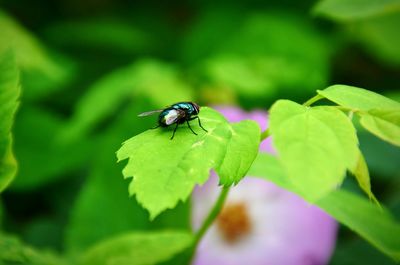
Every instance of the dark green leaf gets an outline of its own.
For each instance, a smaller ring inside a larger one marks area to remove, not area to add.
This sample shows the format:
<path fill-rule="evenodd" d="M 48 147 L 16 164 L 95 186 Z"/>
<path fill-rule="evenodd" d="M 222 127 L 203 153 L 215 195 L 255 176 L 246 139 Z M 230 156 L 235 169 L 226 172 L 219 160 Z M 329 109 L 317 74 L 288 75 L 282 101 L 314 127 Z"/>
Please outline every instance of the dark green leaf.
<path fill-rule="evenodd" d="M 15 54 L 15 58 L 18 65 L 22 71 L 22 79 L 24 86 L 24 98 L 36 98 L 46 94 L 56 89 L 59 89 L 61 84 L 71 77 L 71 67 L 64 64 L 62 67 L 59 62 L 52 58 L 39 41 L 20 25 L 4 12 L 0 9 L 0 27 L 2 31 L 0 38 L 0 53 L 1 53 L 8 49 L 12 49 Z"/>
<path fill-rule="evenodd" d="M 329 17 L 335 20 L 344 21 L 354 20 L 377 16 L 381 16 L 389 13 L 400 12 L 400 0 L 354 0 L 350 1 L 344 0 L 323 0 L 318 2 L 314 8 L 314 13 L 325 16 Z"/>
<path fill-rule="evenodd" d="M 200 72 L 214 89 L 221 87 L 243 97 L 257 99 L 261 96 L 269 100 L 273 97 L 283 94 L 293 97 L 298 96 L 304 96 L 304 93 L 314 91 L 325 84 L 329 75 L 328 62 L 333 45 L 327 45 L 326 40 L 304 18 L 289 12 L 265 12 L 243 13 L 239 10 L 232 11 L 227 8 L 211 10 L 200 17 L 184 40 L 184 45 L 182 51 L 184 59 L 196 64 Z"/>
<path fill-rule="evenodd" d="M 344 25 L 350 39 L 360 43 L 371 53 L 386 63 L 396 66 L 400 65 L 400 52 L 398 48 L 400 45 L 400 37 L 398 33 L 398 26 L 400 22 L 400 0 L 357 0 L 353 1 L 339 0 L 323 0 L 314 7 L 314 12 L 318 14 L 339 22 L 346 22 Z"/>
<path fill-rule="evenodd" d="M 343 85 L 334 85 L 322 90 L 318 90 L 318 94 L 332 101 L 337 104 L 355 111 L 359 110 L 364 111 L 368 111 L 374 109 L 400 109 L 400 103 L 385 97 L 377 93 L 360 88 L 351 86 Z"/>
<path fill-rule="evenodd" d="M 204 127 L 208 130 L 207 134 L 197 125 L 196 121 L 192 122 L 192 127 L 199 135 L 195 135 L 183 126 L 177 131 L 175 138 L 171 141 L 172 130 L 165 129 L 149 130 L 126 141 L 117 153 L 118 160 L 130 159 L 123 171 L 125 178 L 134 177 L 128 189 L 131 195 L 135 194 L 137 199 L 150 213 L 151 219 L 166 209 L 175 207 L 179 200 L 185 201 L 196 184 L 203 184 L 208 178 L 211 169 L 215 169 L 220 177 L 220 183 L 224 185 L 230 185 L 238 182 L 245 175 L 257 153 L 260 135 L 260 128 L 254 121 L 244 121 L 230 125 L 221 114 L 209 108 L 203 107 L 200 113 L 200 118 Z"/>
<path fill-rule="evenodd" d="M 68 173 L 72 172 L 82 166 L 85 162 L 89 160 L 88 152 L 92 142 L 85 139 L 81 139 L 67 144 L 58 142 L 58 137 L 65 131 L 65 121 L 59 116 L 46 110 L 33 107 L 28 107 L 28 105 L 23 105 L 16 118 L 14 133 L 15 137 L 15 152 L 19 160 L 19 172 L 12 186 L 13 189 L 20 190 L 31 190 L 65 177 L 69 176 Z"/>
<path fill-rule="evenodd" d="M 77 105 L 69 126 L 64 133 L 65 137 L 71 139 L 87 134 L 94 127 L 103 120 L 116 112 L 122 104 L 140 97 L 147 97 L 155 105 L 161 108 L 179 101 L 189 100 L 193 97 L 190 88 L 179 76 L 177 69 L 170 65 L 153 60 L 142 60 L 131 65 L 117 70 L 105 76 L 90 87 L 88 91 L 80 100 Z"/>
<path fill-rule="evenodd" d="M 124 21 L 117 18 L 107 17 L 98 17 L 81 20 L 74 20 L 58 23 L 51 26 L 46 30 L 47 36 L 54 42 L 63 46 L 70 46 L 79 48 L 100 49 L 107 50 L 111 52 L 127 54 L 137 53 L 139 51 L 148 50 L 148 48 L 154 46 L 150 40 L 148 33 L 135 27 L 130 21 Z"/>
<path fill-rule="evenodd" d="M 271 135 L 281 161 L 293 183 L 301 190 L 307 193 L 308 198 L 312 200 L 316 200 L 337 187 L 342 181 L 345 175 L 346 169 L 353 168 L 357 162 L 358 152 L 358 143 L 354 127 L 348 118 L 340 111 L 333 107 L 314 107 L 316 108 L 305 107 L 293 102 L 286 100 L 279 100 L 271 107 L 270 125 Z"/>
<path fill-rule="evenodd" d="M 13 237 L 6 235 L 0 233 L 0 264 L 9 265 L 7 264 L 20 265 L 65 265 L 69 263 L 61 259 L 54 254 L 50 252 L 46 251 L 39 251 L 23 244 L 21 241 Z"/>
<path fill-rule="evenodd" d="M 398 34 L 398 26 L 400 22 L 400 13 L 398 9 L 398 12 L 392 13 L 387 15 L 366 20 L 367 21 L 358 21 L 349 27 L 349 34 L 355 37 L 356 41 L 361 43 L 366 49 L 370 53 L 385 63 L 395 67 L 400 65 L 400 51 L 398 48 L 400 45 L 400 35 Z"/>
<path fill-rule="evenodd" d="M 11 130 L 15 113 L 19 104 L 18 99 L 20 94 L 19 79 L 19 73 L 15 62 L 14 55 L 10 51 L 0 54 L 0 193 L 10 184 L 16 174 L 17 164 L 12 151 L 12 141 Z"/>
<path fill-rule="evenodd" d="M 365 157 L 367 163 L 370 170 L 375 176 L 382 179 L 395 178 L 400 175 L 400 164 L 397 162 L 400 161 L 400 149 L 386 142 L 382 141 L 366 131 L 364 130 L 358 132 L 358 135 L 360 143 L 360 148 Z"/>
<path fill-rule="evenodd" d="M 192 241 L 192 236 L 190 233 L 181 231 L 166 231 L 164 232 L 134 233 L 126 234 L 110 239 L 99 244 L 87 251 L 82 259 L 82 265 L 151 265 L 167 260 L 176 254 L 182 251 L 190 245 Z"/>

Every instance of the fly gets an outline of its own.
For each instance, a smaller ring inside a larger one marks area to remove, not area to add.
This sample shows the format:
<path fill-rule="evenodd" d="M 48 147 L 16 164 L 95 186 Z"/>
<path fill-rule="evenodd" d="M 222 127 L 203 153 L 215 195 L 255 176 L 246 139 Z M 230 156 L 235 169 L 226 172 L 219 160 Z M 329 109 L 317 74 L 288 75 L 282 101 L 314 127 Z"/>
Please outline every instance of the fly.
<path fill-rule="evenodd" d="M 200 118 L 198 116 L 201 107 L 197 104 L 192 102 L 180 102 L 172 105 L 164 109 L 159 110 L 155 110 L 139 114 L 140 117 L 152 115 L 156 113 L 160 113 L 158 119 L 158 125 L 152 129 L 160 127 L 167 127 L 171 125 L 176 124 L 172 135 L 171 140 L 173 139 L 179 124 L 182 124 L 186 122 L 189 128 L 193 134 L 198 135 L 193 130 L 190 125 L 189 121 L 197 119 L 200 127 L 206 132 L 208 132 L 201 124 Z"/>

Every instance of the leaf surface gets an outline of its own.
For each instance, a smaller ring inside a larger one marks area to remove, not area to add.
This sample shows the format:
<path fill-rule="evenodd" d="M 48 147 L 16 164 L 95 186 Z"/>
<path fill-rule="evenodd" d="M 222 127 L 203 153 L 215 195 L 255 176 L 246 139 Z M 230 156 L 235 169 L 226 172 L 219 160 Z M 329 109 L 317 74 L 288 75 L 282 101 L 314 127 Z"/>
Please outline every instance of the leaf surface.
<path fill-rule="evenodd" d="M 18 239 L 12 236 L 0 233 L 0 264 L 18 264 L 41 265 L 67 265 L 68 263 L 51 252 L 49 251 L 44 251 L 35 249 L 25 244 Z"/>
<path fill-rule="evenodd" d="M 359 114 L 361 118 L 360 121 L 361 125 L 370 132 L 380 138 L 396 146 L 400 146 L 400 108 L 395 109 L 373 109 L 365 113 L 361 112 Z"/>
<path fill-rule="evenodd" d="M 400 223 L 394 219 L 392 215 L 384 208 L 372 203 L 366 199 L 345 190 L 336 190 L 327 194 L 314 203 L 324 210 L 338 221 L 353 230 L 381 251 L 390 257 L 396 260 L 400 260 Z M 297 189 L 292 180 L 285 172 L 278 159 L 270 154 L 260 153 L 248 173 L 254 176 L 259 177 L 273 182 L 277 185 L 292 192 L 293 192 L 307 200 L 307 193 Z"/>
<path fill-rule="evenodd" d="M 328 99 L 339 105 L 344 107 L 349 108 L 355 111 L 357 110 L 368 111 L 374 109 L 400 109 L 400 103 L 368 90 L 356 87 L 344 85 L 334 85 L 322 90 L 318 90 L 318 94 L 319 94 Z"/>
<path fill-rule="evenodd" d="M 118 151 L 117 156 L 119 161 L 129 158 L 128 163 L 124 169 L 123 174 L 125 178 L 133 178 L 128 190 L 131 195 L 135 194 L 137 199 L 150 213 L 152 219 L 165 209 L 174 207 L 179 200 L 185 201 L 196 184 L 202 185 L 208 178 L 211 169 L 215 169 L 220 177 L 220 184 L 225 185 L 230 185 L 238 182 L 246 173 L 257 154 L 260 136 L 260 128 L 254 121 L 244 121 L 230 125 L 221 114 L 205 106 L 200 112 L 199 116 L 203 126 L 208 130 L 207 134 L 200 128 L 195 120 L 191 122 L 191 126 L 199 135 L 194 135 L 185 125 L 179 126 L 174 139 L 170 140 L 173 128 L 167 129 L 162 128 L 146 131 L 126 141 Z"/>
<path fill-rule="evenodd" d="M 400 11 L 400 0 L 354 0 L 350 1 L 342 0 L 322 0 L 315 6 L 313 12 L 317 14 L 326 16 L 336 20 L 342 21 L 355 20 L 362 19 L 375 16 L 380 16 Z"/>
<path fill-rule="evenodd" d="M 82 259 L 82 265 L 138 265 L 150 265 L 167 260 L 188 247 L 192 241 L 192 236 L 190 233 L 182 231 L 166 231 L 162 232 L 151 232 L 147 233 L 139 232 L 126 234 L 110 239 L 98 244 L 87 251 Z"/>
<path fill-rule="evenodd" d="M 178 72 L 172 65 L 167 64 L 153 60 L 141 60 L 125 67 L 116 70 L 106 75 L 90 87 L 87 92 L 76 105 L 74 114 L 64 134 L 64 139 L 72 139 L 87 134 L 93 129 L 102 121 L 111 116 L 125 103 L 130 101 L 147 99 L 156 105 L 164 107 L 178 101 L 186 101 L 192 99 L 192 94 L 190 89 L 186 83 L 179 77 Z"/>
<path fill-rule="evenodd" d="M 19 79 L 19 74 L 13 54 L 10 51 L 0 54 L 0 192 L 4 190 L 14 178 L 17 168 L 17 164 L 12 151 L 12 141 L 11 130 L 14 119 L 14 116 L 19 104 L 18 98 L 20 94 Z"/>
<path fill-rule="evenodd" d="M 73 68 L 69 61 L 64 58 L 57 58 L 49 53 L 38 39 L 27 30 L 4 11 L 0 9 L 0 26 L 1 30 L 0 41 L 0 53 L 4 52 L 10 49 L 14 52 L 16 63 L 21 70 L 21 81 L 24 87 L 24 99 L 36 99 L 61 88 L 63 84 L 73 77 Z"/>
<path fill-rule="evenodd" d="M 358 183 L 361 188 L 368 196 L 368 197 L 379 205 L 378 201 L 372 192 L 371 187 L 369 171 L 364 157 L 360 150 L 359 153 L 358 160 L 356 166 L 352 169 L 350 169 L 350 171 L 355 177 Z"/>
<path fill-rule="evenodd" d="M 271 108 L 270 128 L 274 146 L 277 150 L 280 159 L 289 176 L 294 184 L 308 195 L 311 200 L 317 199 L 334 189 L 341 183 L 345 175 L 346 169 L 354 167 L 357 161 L 358 151 L 358 142 L 354 127 L 348 118 L 340 111 L 333 107 L 305 107 L 293 102 L 286 100 L 279 100 Z"/>

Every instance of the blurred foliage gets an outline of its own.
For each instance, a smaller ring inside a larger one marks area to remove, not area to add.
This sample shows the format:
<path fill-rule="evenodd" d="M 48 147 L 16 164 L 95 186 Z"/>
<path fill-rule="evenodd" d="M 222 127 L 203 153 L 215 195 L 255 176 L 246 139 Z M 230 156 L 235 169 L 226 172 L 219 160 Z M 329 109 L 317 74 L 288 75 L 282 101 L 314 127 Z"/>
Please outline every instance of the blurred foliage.
<path fill-rule="evenodd" d="M 341 0 L 322 0 L 315 6 L 314 11 L 316 14 L 324 16 L 343 24 L 344 29 L 348 32 L 350 41 L 360 42 L 369 52 L 375 55 L 384 62 L 398 66 L 400 65 L 400 51 L 398 48 L 400 45 L 400 37 L 397 33 L 400 22 L 400 1 L 396 0 L 358 0 L 349 2 Z"/>
<path fill-rule="evenodd" d="M 0 125 L 0 193 L 12 182 L 17 170 L 17 163 L 12 150 L 12 135 L 11 130 L 15 113 L 19 104 L 18 100 L 20 95 L 19 78 L 19 73 L 16 64 L 14 54 L 10 51 L 8 51 L 1 55 L 0 60 L 0 118 L 1 116 Z"/>
<path fill-rule="evenodd" d="M 82 265 L 106 265 L 110 264 L 121 265 L 127 264 L 138 265 L 144 265 L 155 264 L 167 260 L 188 247 L 192 240 L 192 234 L 184 231 L 170 231 L 166 232 L 140 233 L 131 233 L 111 239 L 95 246 L 87 251 L 83 257 Z"/>
<path fill-rule="evenodd" d="M 69 263 L 67 263 L 53 253 L 49 252 L 39 252 L 33 248 L 25 245 L 19 240 L 14 237 L 2 234 L 0 234 L 0 263 L 6 265 L 11 264 L 15 264 L 46 265 L 65 265 Z"/>
<path fill-rule="evenodd" d="M 182 99 L 195 101 L 203 105 L 238 104 L 247 109 L 258 108 L 268 109 L 273 101 L 279 98 L 286 98 L 300 102 L 332 83 L 344 83 L 377 91 L 399 100 L 400 25 L 398 1 L 341 0 L 307 1 L 220 1 L 155 1 L 139 2 L 122 0 L 84 1 L 15 0 L 0 2 L 0 54 L 12 49 L 19 69 L 23 97 L 12 128 L 15 155 L 20 166 L 15 181 L 1 195 L 0 217 L 1 231 L 14 234 L 22 240 L 2 234 L 0 238 L 0 255 L 2 264 L 66 264 L 77 259 L 88 248 L 129 232 L 152 231 L 168 228 L 189 229 L 190 203 L 181 204 L 150 222 L 147 214 L 134 198 L 128 197 L 127 184 L 120 173 L 123 166 L 116 164 L 115 152 L 122 141 L 155 125 L 156 117 L 138 118 L 137 113 L 160 108 Z M 372 190 L 381 203 L 388 206 L 396 218 L 400 218 L 399 150 L 359 128 L 360 146 L 370 170 Z M 332 264 L 394 264 L 390 260 L 358 238 L 350 230 L 342 229 Z M 61 260 L 55 251 L 59 251 L 69 260 Z M 177 264 L 172 258 L 169 264 Z"/>

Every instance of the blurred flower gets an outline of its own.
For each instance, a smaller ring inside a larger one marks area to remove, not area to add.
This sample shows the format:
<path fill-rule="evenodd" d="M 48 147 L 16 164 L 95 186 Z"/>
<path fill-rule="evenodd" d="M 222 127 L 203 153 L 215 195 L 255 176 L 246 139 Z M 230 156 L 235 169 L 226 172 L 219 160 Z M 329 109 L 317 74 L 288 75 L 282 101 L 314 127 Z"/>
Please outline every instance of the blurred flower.
<path fill-rule="evenodd" d="M 334 248 L 336 239 L 337 223 L 331 217 L 315 206 L 310 205 L 298 196 L 280 188 L 272 183 L 258 178 L 246 177 L 236 186 L 232 187 L 222 211 L 199 244 L 193 263 L 195 265 L 318 265 L 327 264 Z M 194 229 L 198 230 L 219 195 L 218 178 L 213 172 L 209 181 L 201 187 L 196 187 L 193 196 L 192 222 Z M 228 107 L 218 109 L 229 121 L 234 122 L 244 119 L 252 119 L 257 121 L 263 130 L 267 127 L 267 113 L 260 111 L 247 113 L 237 108 Z M 269 138 L 261 144 L 260 151 L 273 152 Z"/>

